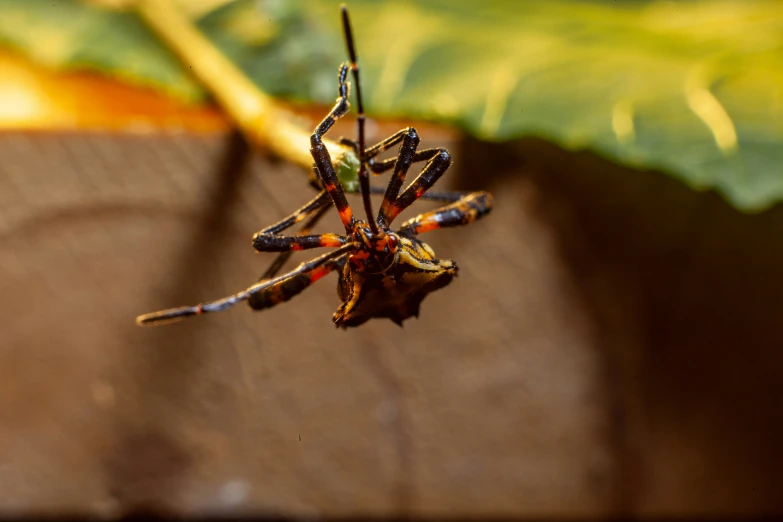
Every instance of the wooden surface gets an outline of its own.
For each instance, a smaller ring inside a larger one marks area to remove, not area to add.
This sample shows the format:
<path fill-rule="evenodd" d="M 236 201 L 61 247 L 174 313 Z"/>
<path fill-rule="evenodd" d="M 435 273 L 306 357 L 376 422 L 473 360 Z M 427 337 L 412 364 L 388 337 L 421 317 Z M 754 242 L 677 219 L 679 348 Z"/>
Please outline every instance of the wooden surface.
<path fill-rule="evenodd" d="M 451 139 L 447 133 L 421 133 L 451 147 L 458 161 L 445 186 L 491 189 L 497 209 L 481 223 L 428 236 L 435 251 L 460 263 L 460 278 L 424 302 L 421 317 L 400 328 L 388 321 L 374 321 L 356 330 L 337 331 L 330 320 L 338 304 L 334 278 L 325 279 L 290 303 L 259 314 L 242 307 L 164 327 L 143 329 L 133 324 L 136 314 L 227 295 L 254 281 L 270 260 L 250 248 L 251 234 L 311 197 L 298 168 L 247 152 L 241 141 L 222 134 L 58 134 L 14 131 L 0 137 L 0 513 L 88 512 L 111 516 L 145 508 L 186 513 L 390 514 L 546 516 L 758 514 L 779 511 L 783 430 L 779 385 L 783 372 L 781 208 L 756 216 L 741 216 L 712 194 L 698 194 L 658 174 L 628 172 L 587 154 L 569 154 L 533 140 L 500 147 Z M 323 229 L 338 225 L 333 214 Z"/>
<path fill-rule="evenodd" d="M 248 151 L 213 109 L 184 109 L 155 96 L 81 74 L 51 75 L 14 58 L 0 55 L 0 127 L 0 183 L 0 514 L 5 515 L 83 513 L 113 516 L 143 509 L 196 515 L 210 513 L 361 514 L 564 516 L 763 514 L 781 511 L 783 416 L 779 388 L 783 372 L 783 275 L 782 208 L 754 216 L 740 215 L 712 194 L 698 194 L 659 174 L 627 171 L 588 154 L 569 154 L 535 140 L 493 146 L 460 139 L 438 128 L 419 128 L 428 145 L 448 145 L 458 161 L 442 183 L 447 187 L 493 190 L 497 209 L 477 225 L 426 236 L 437 253 L 460 263 L 460 278 L 423 302 L 421 318 L 399 328 L 388 321 L 374 321 L 356 330 L 335 331 L 330 318 L 338 304 L 333 276 L 287 304 L 258 314 L 243 307 L 165 327 L 144 330 L 133 323 L 138 313 L 220 297 L 253 283 L 270 259 L 252 250 L 250 236 L 311 198 L 300 169 Z M 377 139 L 397 127 L 369 127 Z M 335 215 L 322 228 L 340 230 Z"/>

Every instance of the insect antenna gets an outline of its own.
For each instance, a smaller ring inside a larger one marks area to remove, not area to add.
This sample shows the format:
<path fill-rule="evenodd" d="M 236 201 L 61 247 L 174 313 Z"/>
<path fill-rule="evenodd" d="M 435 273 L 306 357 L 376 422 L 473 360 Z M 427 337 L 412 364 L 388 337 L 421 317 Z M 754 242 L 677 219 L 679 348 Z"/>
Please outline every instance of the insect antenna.
<path fill-rule="evenodd" d="M 360 165 L 359 173 L 358 173 L 363 202 L 368 221 L 374 234 L 380 233 L 373 213 L 370 193 L 369 174 L 366 163 L 366 157 L 365 150 L 366 146 L 365 135 L 365 118 L 359 75 L 359 70 L 350 21 L 347 8 L 344 3 L 341 7 L 342 18 L 345 38 L 351 64 L 351 69 L 356 89 L 356 95 L 358 110 L 357 120 L 358 132 L 358 142 Z"/>

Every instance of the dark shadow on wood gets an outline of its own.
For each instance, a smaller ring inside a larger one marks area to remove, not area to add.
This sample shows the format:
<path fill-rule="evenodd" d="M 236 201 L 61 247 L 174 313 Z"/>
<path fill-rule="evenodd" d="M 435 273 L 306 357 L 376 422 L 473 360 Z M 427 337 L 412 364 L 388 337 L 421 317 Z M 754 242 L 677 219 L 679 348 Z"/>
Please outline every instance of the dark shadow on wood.
<path fill-rule="evenodd" d="M 509 176 L 523 176 L 537 193 L 536 216 L 553 230 L 569 272 L 594 323 L 596 351 L 602 355 L 609 406 L 614 420 L 608 436 L 615 453 L 615 508 L 618 513 L 655 512 L 657 499 L 667 499 L 671 509 L 699 505 L 728 512 L 781 512 L 783 505 L 778 486 L 783 482 L 783 404 L 780 400 L 780 384 L 783 380 L 783 208 L 779 207 L 757 215 L 742 215 L 712 192 L 695 192 L 664 174 L 623 168 L 591 153 L 570 153 L 540 140 L 531 139 L 505 144 L 488 144 L 465 138 L 458 165 L 463 190 L 484 187 L 499 191 Z"/>
<path fill-rule="evenodd" d="M 192 464 L 192 457 L 172 432 L 171 407 L 188 402 L 191 379 L 198 378 L 200 357 L 198 351 L 204 344 L 197 342 L 206 325 L 196 320 L 185 320 L 182 324 L 156 328 L 149 349 L 138 352 L 134 380 L 145 385 L 138 398 L 142 422 L 132 426 L 118 424 L 118 446 L 105 463 L 110 495 L 126 510 L 156 513 L 165 513 Z M 161 308 L 185 304 L 195 304 L 205 300 L 207 291 L 201 283 L 209 279 L 203 275 L 209 273 L 216 258 L 231 239 L 230 209 L 238 202 L 244 174 L 249 171 L 250 150 L 238 132 L 229 136 L 222 159 L 216 163 L 214 182 L 197 223 L 186 229 L 194 233 L 182 251 L 174 273 L 159 275 L 165 282 L 162 290 L 155 293 Z M 128 339 L 133 338 L 135 332 L 128 332 Z M 157 282 L 150 282 L 150 288 L 155 288 Z"/>

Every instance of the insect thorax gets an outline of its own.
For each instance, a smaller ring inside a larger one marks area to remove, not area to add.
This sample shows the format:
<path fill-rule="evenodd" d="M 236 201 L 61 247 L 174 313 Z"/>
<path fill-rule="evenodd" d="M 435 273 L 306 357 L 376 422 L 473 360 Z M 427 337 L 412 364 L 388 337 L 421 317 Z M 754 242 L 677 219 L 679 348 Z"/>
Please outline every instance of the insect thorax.
<path fill-rule="evenodd" d="M 401 326 L 404 319 L 413 316 L 418 316 L 420 304 L 427 294 L 447 285 L 457 275 L 457 266 L 452 260 L 438 260 L 429 246 L 415 238 L 399 237 L 399 243 L 394 261 L 386 270 L 378 273 L 371 273 L 358 269 L 350 262 L 345 263 L 339 275 L 338 294 L 343 302 L 333 317 L 335 324 L 341 327 L 358 326 L 372 318 L 388 318 Z"/>

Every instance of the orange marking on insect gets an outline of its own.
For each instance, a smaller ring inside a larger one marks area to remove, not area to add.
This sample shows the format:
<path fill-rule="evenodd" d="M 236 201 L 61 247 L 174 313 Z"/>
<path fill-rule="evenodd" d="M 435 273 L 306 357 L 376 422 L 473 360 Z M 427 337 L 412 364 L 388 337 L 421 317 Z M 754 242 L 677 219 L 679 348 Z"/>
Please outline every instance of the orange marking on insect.
<path fill-rule="evenodd" d="M 283 300 L 281 293 L 280 288 L 271 288 L 264 292 L 265 299 L 270 305 L 275 305 L 279 303 Z"/>
<path fill-rule="evenodd" d="M 200 315 L 203 314 L 204 310 L 203 309 L 203 305 L 199 304 L 196 308 L 196 315 Z"/>
<path fill-rule="evenodd" d="M 366 260 L 370 257 L 368 252 L 362 251 L 358 251 L 353 254 L 348 258 L 349 262 L 363 264 L 365 260 Z"/>
<path fill-rule="evenodd" d="M 332 270 L 328 267 L 318 267 L 309 273 L 309 278 L 311 282 L 314 282 L 328 274 Z"/>
<path fill-rule="evenodd" d="M 364 251 L 358 251 L 348 257 L 348 261 L 351 267 L 355 269 L 362 269 L 364 266 L 366 261 L 370 256 L 368 252 Z"/>
<path fill-rule="evenodd" d="M 439 227 L 439 223 L 432 219 L 428 219 L 422 221 L 415 226 L 416 229 L 416 233 L 422 233 L 438 229 Z"/>
<path fill-rule="evenodd" d="M 332 234 L 328 233 L 329 234 L 323 234 L 320 239 L 320 246 L 325 247 L 338 247 L 343 245 L 343 240 L 340 236 L 336 234 Z"/>
<path fill-rule="evenodd" d="M 392 203 L 388 205 L 388 209 L 385 213 L 386 216 L 389 221 L 393 220 L 401 211 L 401 210 L 396 204 Z"/>
<path fill-rule="evenodd" d="M 290 247 L 291 252 L 292 251 L 296 251 L 303 250 L 303 246 L 298 243 L 292 243 Z"/>
<path fill-rule="evenodd" d="M 426 188 L 423 186 L 419 186 L 416 191 L 416 196 L 417 198 L 424 194 L 426 192 Z"/>
<path fill-rule="evenodd" d="M 346 207 L 346 208 L 340 210 L 339 213 L 340 217 L 344 224 L 345 223 L 351 223 L 353 220 L 353 216 L 352 211 L 350 207 Z"/>

